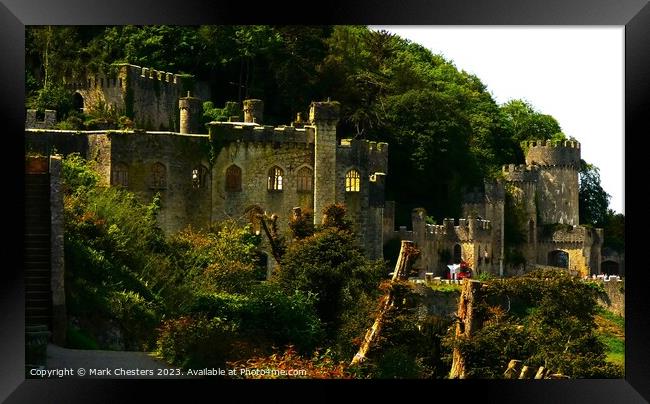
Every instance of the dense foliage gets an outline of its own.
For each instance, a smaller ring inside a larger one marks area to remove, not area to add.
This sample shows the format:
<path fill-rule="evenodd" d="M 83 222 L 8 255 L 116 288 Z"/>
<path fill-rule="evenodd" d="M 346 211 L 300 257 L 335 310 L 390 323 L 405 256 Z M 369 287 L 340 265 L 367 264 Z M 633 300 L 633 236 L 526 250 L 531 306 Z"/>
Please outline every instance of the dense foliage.
<path fill-rule="evenodd" d="M 478 317 L 481 328 L 469 338 L 455 337 L 451 331 L 444 341 L 449 350 L 454 346 L 459 348 L 465 358 L 470 378 L 501 378 L 509 361 L 517 358 L 529 366 L 536 367 L 543 366 L 553 372 L 576 378 L 613 378 L 622 377 L 623 369 L 606 361 L 605 347 L 596 333 L 595 317 L 598 312 L 597 295 L 601 292 L 596 284 L 573 277 L 565 272 L 556 270 L 537 270 L 520 277 L 489 282 L 483 286 L 486 290 L 483 300 L 475 302 L 474 315 Z"/>

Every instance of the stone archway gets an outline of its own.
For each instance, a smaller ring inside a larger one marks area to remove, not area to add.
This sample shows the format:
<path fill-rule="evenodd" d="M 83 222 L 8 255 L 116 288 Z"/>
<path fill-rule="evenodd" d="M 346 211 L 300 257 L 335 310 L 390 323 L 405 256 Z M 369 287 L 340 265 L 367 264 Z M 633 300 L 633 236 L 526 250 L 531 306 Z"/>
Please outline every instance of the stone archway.
<path fill-rule="evenodd" d="M 548 253 L 547 262 L 548 265 L 558 267 L 565 268 L 569 269 L 569 257 L 568 252 L 561 250 L 555 250 Z"/>
<path fill-rule="evenodd" d="M 620 266 L 618 262 L 610 260 L 606 260 L 601 263 L 601 273 L 611 275 L 619 275 L 620 270 Z"/>
<path fill-rule="evenodd" d="M 73 96 L 73 107 L 76 111 L 84 113 L 84 99 L 82 95 L 80 93 L 76 92 Z"/>

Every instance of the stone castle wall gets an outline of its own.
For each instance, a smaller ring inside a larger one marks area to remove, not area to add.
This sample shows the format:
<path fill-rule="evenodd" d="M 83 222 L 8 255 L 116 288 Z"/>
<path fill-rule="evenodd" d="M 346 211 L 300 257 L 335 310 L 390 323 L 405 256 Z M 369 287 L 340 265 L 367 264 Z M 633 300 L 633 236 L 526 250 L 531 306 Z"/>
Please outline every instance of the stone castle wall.
<path fill-rule="evenodd" d="M 162 208 L 158 216 L 159 225 L 168 235 L 190 225 L 199 229 L 211 222 L 231 218 L 249 220 L 245 212 L 254 206 L 270 214 L 277 214 L 280 233 L 289 235 L 288 222 L 294 207 L 313 211 L 315 204 L 314 192 L 319 183 L 314 174 L 311 190 L 298 190 L 298 171 L 305 168 L 315 172 L 315 143 L 317 126 L 293 127 L 289 126 L 275 127 L 237 122 L 215 123 L 209 125 L 209 135 L 191 135 L 168 132 L 118 131 L 87 131 L 25 130 L 28 149 L 45 153 L 52 148 L 65 155 L 78 151 L 84 157 L 95 162 L 103 184 L 117 185 L 120 180 L 145 202 L 151 201 L 155 194 L 160 193 Z M 332 186 L 333 191 L 328 203 L 344 202 L 358 234 L 360 244 L 371 258 L 382 258 L 383 193 L 384 177 L 368 168 L 386 170 L 387 146 L 382 144 L 380 151 L 374 142 L 358 142 L 337 146 L 335 136 L 332 145 L 334 165 L 321 177 L 321 185 Z M 360 193 L 345 192 L 345 169 L 354 168 L 360 173 Z M 226 186 L 226 170 L 234 165 L 241 171 L 241 190 L 228 190 Z M 275 166 L 282 170 L 282 190 L 268 190 L 269 171 Z M 163 185 L 154 181 L 154 166 L 163 167 L 164 177 Z M 198 187 L 192 175 L 197 172 L 202 172 Z M 315 212 L 316 221 L 320 222 L 321 212 Z M 212 150 L 218 150 L 218 154 L 213 157 Z"/>
<path fill-rule="evenodd" d="M 136 127 L 148 130 L 164 130 L 179 131 L 179 120 L 178 99 L 190 91 L 194 92 L 194 85 L 190 76 L 176 74 L 128 64 L 115 65 L 116 73 L 102 73 L 90 75 L 83 79 L 73 81 L 66 85 L 81 95 L 84 101 L 84 112 L 105 108 L 114 109 L 118 115 L 132 116 Z"/>

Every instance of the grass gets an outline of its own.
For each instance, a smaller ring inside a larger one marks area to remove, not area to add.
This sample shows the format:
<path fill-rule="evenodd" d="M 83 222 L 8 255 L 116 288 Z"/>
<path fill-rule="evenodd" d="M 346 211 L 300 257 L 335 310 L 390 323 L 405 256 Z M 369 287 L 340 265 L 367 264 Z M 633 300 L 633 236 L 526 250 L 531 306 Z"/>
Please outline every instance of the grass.
<path fill-rule="evenodd" d="M 605 344 L 606 348 L 607 361 L 623 366 L 625 361 L 625 330 L 624 326 L 625 322 L 624 318 L 605 309 L 601 309 L 597 315 L 595 320 L 598 327 L 597 332 L 600 340 Z"/>
<path fill-rule="evenodd" d="M 460 292 L 462 288 L 461 284 L 436 283 L 435 283 L 428 283 L 427 286 L 431 288 L 431 289 L 435 291 L 447 293 L 451 293 Z"/>

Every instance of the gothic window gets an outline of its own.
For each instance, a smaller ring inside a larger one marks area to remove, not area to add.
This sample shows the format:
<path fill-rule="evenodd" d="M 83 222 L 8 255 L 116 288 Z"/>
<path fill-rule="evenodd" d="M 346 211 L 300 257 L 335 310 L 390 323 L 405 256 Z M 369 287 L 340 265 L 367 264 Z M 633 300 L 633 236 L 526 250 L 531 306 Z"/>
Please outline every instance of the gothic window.
<path fill-rule="evenodd" d="M 206 180 L 207 174 L 207 169 L 202 165 L 200 165 L 195 167 L 192 171 L 192 187 L 195 189 L 204 188 Z"/>
<path fill-rule="evenodd" d="M 358 171 L 354 169 L 350 169 L 346 174 L 345 180 L 345 184 L 346 192 L 360 192 L 360 175 Z"/>
<path fill-rule="evenodd" d="M 128 169 L 126 165 L 121 163 L 117 163 L 119 164 L 114 165 L 112 170 L 111 181 L 111 185 L 115 186 L 119 186 L 128 187 Z"/>
<path fill-rule="evenodd" d="M 283 188 L 283 171 L 279 166 L 274 166 L 269 170 L 268 179 L 268 191 L 281 191 Z"/>
<path fill-rule="evenodd" d="M 304 167 L 299 169 L 297 173 L 298 182 L 297 191 L 313 191 L 313 171 L 308 167 Z"/>
<path fill-rule="evenodd" d="M 153 164 L 151 170 L 151 187 L 154 189 L 162 189 L 166 188 L 166 167 L 162 163 L 156 162 L 158 163 Z"/>
<path fill-rule="evenodd" d="M 242 173 L 241 168 L 235 165 L 232 165 L 227 168 L 226 173 L 226 191 L 231 192 L 239 192 L 243 189 L 241 187 L 242 179 Z"/>

